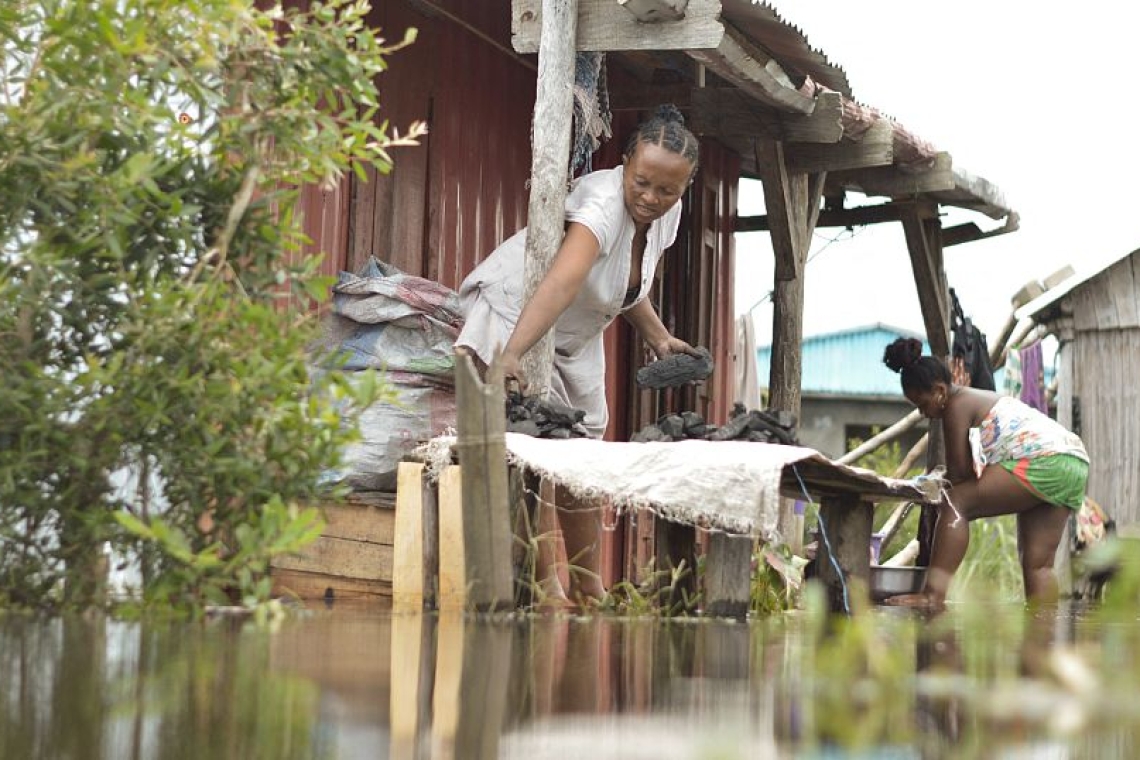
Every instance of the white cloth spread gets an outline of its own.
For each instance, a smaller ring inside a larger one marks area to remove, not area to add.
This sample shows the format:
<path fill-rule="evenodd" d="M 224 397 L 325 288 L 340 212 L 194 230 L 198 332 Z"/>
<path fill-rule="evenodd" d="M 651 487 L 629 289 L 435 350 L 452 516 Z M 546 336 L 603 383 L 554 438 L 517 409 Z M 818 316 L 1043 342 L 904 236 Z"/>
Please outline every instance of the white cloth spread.
<path fill-rule="evenodd" d="M 857 486 L 859 482 L 914 486 L 914 482 L 885 478 L 867 469 L 835 464 L 813 449 L 784 445 L 729 441 L 721 442 L 694 440 L 660 443 L 623 443 L 587 439 L 553 440 L 506 433 L 507 459 L 513 464 L 535 472 L 582 497 L 608 499 L 617 509 L 644 509 L 671 521 L 727 532 L 757 536 L 772 544 L 780 541 L 777 529 L 781 483 L 784 467 L 808 460 L 826 464 L 833 472 Z M 432 470 L 450 462 L 453 439 L 435 438 L 421 452 Z M 907 498 L 922 498 L 918 488 Z"/>

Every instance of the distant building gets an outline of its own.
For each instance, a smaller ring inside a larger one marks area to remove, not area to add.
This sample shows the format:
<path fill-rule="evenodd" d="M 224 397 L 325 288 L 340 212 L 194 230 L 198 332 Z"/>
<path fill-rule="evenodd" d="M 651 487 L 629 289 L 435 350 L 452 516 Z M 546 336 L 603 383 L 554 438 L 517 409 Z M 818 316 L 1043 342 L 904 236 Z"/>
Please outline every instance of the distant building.
<path fill-rule="evenodd" d="M 850 449 L 849 442 L 854 438 L 867 440 L 875 429 L 885 429 L 914 409 L 901 392 L 898 375 L 887 368 L 882 361 L 884 347 L 899 337 L 924 338 L 921 334 L 883 324 L 877 324 L 804 338 L 802 346 L 802 399 L 799 432 L 800 443 L 834 459 Z M 762 388 L 766 389 L 770 372 L 771 345 L 757 349 L 758 377 Z M 899 440 L 904 454 L 926 431 L 926 423 L 920 423 Z M 924 342 L 924 352 L 929 352 L 929 346 Z"/>

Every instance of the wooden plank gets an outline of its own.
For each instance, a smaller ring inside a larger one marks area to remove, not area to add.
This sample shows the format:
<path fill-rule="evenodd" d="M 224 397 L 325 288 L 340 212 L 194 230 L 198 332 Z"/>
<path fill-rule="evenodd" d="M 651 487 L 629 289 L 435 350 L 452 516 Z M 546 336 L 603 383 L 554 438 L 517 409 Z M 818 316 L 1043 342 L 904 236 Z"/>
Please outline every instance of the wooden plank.
<path fill-rule="evenodd" d="M 390 603 L 392 592 L 390 581 L 349 578 L 308 571 L 285 569 L 274 565 L 271 574 L 273 581 L 273 596 L 295 597 L 305 600 L 351 600 L 364 601 L 369 600 L 380 601 L 386 604 Z"/>
<path fill-rule="evenodd" d="M 524 298 L 528 302 L 546 275 L 563 238 L 565 230 L 565 200 L 567 192 L 567 161 L 570 154 L 570 129 L 572 121 L 575 68 L 574 42 L 577 37 L 579 0 L 543 0 L 537 86 L 532 125 L 532 160 L 529 184 L 528 221 L 525 241 Z M 531 387 L 530 393 L 547 394 L 550 382 L 554 352 L 554 330 L 547 330 L 521 358 L 521 369 Z M 611 3 L 611 8 L 624 12 Z"/>
<path fill-rule="evenodd" d="M 492 362 L 485 383 L 480 380 L 469 354 L 457 350 L 455 374 L 458 416 L 456 449 L 462 473 L 463 528 L 468 604 L 478 610 L 505 609 L 513 606 L 513 589 L 511 569 L 512 528 L 509 515 L 505 430 L 505 396 L 502 372 L 497 361 Z"/>
<path fill-rule="evenodd" d="M 775 58 L 741 33 L 729 27 L 725 27 L 724 34 L 718 45 L 704 49 L 687 49 L 688 55 L 753 97 L 782 112 L 802 114 L 811 114 L 816 104 L 815 98 L 799 91 Z"/>
<path fill-rule="evenodd" d="M 719 19 L 721 8 L 720 0 L 690 0 L 685 11 L 685 18 L 680 21 L 644 24 L 613 0 L 578 0 L 576 49 L 580 51 L 662 50 L 685 50 L 693 48 L 715 48 L 723 37 L 725 29 Z M 538 53 L 543 11 L 542 0 L 511 0 L 512 47 L 519 53 Z M 567 35 L 572 41 L 575 35 Z"/>
<path fill-rule="evenodd" d="M 708 550 L 705 561 L 704 586 L 704 613 L 711 616 L 743 619 L 747 614 L 750 602 L 751 586 L 751 562 L 753 542 L 749 536 L 736 536 L 718 532 L 709 533 Z"/>
<path fill-rule="evenodd" d="M 808 115 L 781 113 L 758 102 L 747 94 L 734 88 L 696 88 L 691 91 L 691 110 L 686 122 L 695 133 L 716 137 L 727 143 L 740 141 L 743 148 L 736 151 L 747 161 L 751 160 L 753 140 L 759 138 L 809 143 L 833 143 L 842 139 L 842 98 L 838 93 L 826 92 L 817 96 L 814 110 Z"/>
<path fill-rule="evenodd" d="M 893 158 L 890 122 L 879 120 L 872 125 L 858 141 L 842 140 L 836 143 L 824 144 L 815 143 L 789 144 L 786 149 L 786 157 L 789 171 L 806 173 L 856 169 L 891 165 Z"/>
<path fill-rule="evenodd" d="M 685 18 L 685 13 L 689 0 L 618 0 L 619 4 L 643 23 L 652 23 L 668 21 L 679 21 Z"/>
<path fill-rule="evenodd" d="M 349 504 L 322 504 L 320 508 L 326 520 L 326 525 L 323 535 L 329 537 L 380 544 L 393 545 L 395 532 L 395 509 Z"/>
<path fill-rule="evenodd" d="M 951 155 L 944 152 L 937 154 L 932 168 L 917 172 L 907 172 L 893 166 L 833 172 L 828 176 L 828 191 L 838 189 L 856 189 L 868 195 L 878 195 L 896 197 L 948 190 L 954 188 L 954 180 Z"/>
<path fill-rule="evenodd" d="M 439 505 L 439 537 L 438 608 L 443 611 L 463 610 L 466 603 L 466 585 L 461 468 L 457 465 L 450 465 L 440 473 L 438 493 Z"/>
<path fill-rule="evenodd" d="M 820 522 L 821 538 L 818 554 L 819 577 L 826 587 L 830 609 L 834 612 L 852 612 L 856 586 L 861 585 L 866 589 L 870 575 L 870 542 L 873 517 L 872 505 L 855 495 L 847 494 L 833 497 L 825 496 L 820 503 Z"/>
<path fill-rule="evenodd" d="M 418 756 L 417 747 L 420 728 L 420 671 L 423 641 L 423 615 L 395 615 L 391 621 L 389 720 L 390 747 L 389 756 L 393 758 L 414 758 Z"/>
<path fill-rule="evenodd" d="M 908 204 L 904 201 L 836 210 L 821 209 L 818 216 L 816 227 L 849 227 L 899 221 L 903 208 Z M 737 216 L 734 225 L 734 232 L 766 231 L 770 229 L 769 215 Z"/>
<path fill-rule="evenodd" d="M 1140 326 L 1140 283 L 1134 281 L 1132 261 L 1137 256 L 1131 255 L 1112 265 L 1104 275 L 1107 279 L 1107 289 L 1112 302 L 1116 310 L 1116 325 L 1121 328 L 1132 328 Z"/>
<path fill-rule="evenodd" d="M 393 566 L 393 547 L 385 545 L 353 541 L 323 536 L 317 539 L 300 553 L 278 557 L 274 561 L 275 568 L 308 572 L 353 579 L 391 582 Z"/>
<path fill-rule="evenodd" d="M 424 581 L 423 554 L 423 477 L 424 467 L 423 463 L 399 462 L 397 470 L 397 501 L 395 513 L 395 531 L 399 538 L 393 548 L 393 604 L 395 612 L 422 612 L 424 605 L 423 585 Z"/>
<path fill-rule="evenodd" d="M 354 175 L 351 182 L 351 213 L 349 223 L 350 244 L 347 267 L 353 271 L 374 252 L 374 241 L 377 185 L 376 179 L 377 171 L 372 167 L 365 167 L 366 181 L 362 181 Z"/>

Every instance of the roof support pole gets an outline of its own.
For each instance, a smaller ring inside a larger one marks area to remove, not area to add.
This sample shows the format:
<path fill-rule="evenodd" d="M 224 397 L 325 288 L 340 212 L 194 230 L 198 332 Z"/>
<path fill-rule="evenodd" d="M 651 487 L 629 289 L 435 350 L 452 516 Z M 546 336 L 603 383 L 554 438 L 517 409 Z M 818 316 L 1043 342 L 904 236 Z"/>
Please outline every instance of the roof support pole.
<path fill-rule="evenodd" d="M 578 0 L 542 0 L 542 9 L 536 96 L 532 129 L 532 163 L 525 256 L 525 298 L 529 300 L 547 272 L 564 235 L 564 207 L 567 190 L 567 169 L 570 150 L 575 56 L 575 41 L 577 36 Z M 546 396 L 550 384 L 554 347 L 553 328 L 522 358 L 522 369 L 533 392 Z"/>
<path fill-rule="evenodd" d="M 768 406 L 773 409 L 792 412 L 798 418 L 801 410 L 803 309 L 804 303 L 804 272 L 811 239 L 818 219 L 826 172 L 812 174 L 789 171 L 783 141 L 759 141 L 756 147 L 756 160 L 762 182 L 775 262 L 773 334 Z M 794 514 L 793 501 L 784 499 L 781 505 L 778 529 L 794 552 L 802 549 L 802 526 Z"/>
<path fill-rule="evenodd" d="M 906 207 L 901 217 L 929 344 L 933 355 L 948 359 L 950 351 L 950 317 L 948 287 L 944 268 L 940 221 L 935 204 Z M 917 565 L 928 565 L 937 511 L 934 507 L 923 505 L 918 534 L 920 545 Z M 927 471 L 945 463 L 945 447 L 940 420 L 930 420 L 927 457 Z"/>

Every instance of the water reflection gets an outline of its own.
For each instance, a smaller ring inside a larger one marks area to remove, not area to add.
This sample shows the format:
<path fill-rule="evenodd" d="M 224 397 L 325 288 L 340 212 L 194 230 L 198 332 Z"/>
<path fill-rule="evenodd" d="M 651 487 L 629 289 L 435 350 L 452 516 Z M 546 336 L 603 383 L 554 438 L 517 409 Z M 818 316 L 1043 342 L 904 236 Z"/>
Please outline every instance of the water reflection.
<path fill-rule="evenodd" d="M 233 619 L 196 624 L 119 622 L 100 618 L 41 619 L 0 617 L 0 758 L 650 758 L 857 757 L 1133 757 L 1140 711 L 1137 684 L 1138 625 L 1102 624 L 1063 609 L 1030 614 L 1008 607 L 965 609 L 930 620 L 887 611 L 829 623 L 802 613 L 746 625 L 717 621 L 548 617 L 395 616 L 358 610 L 319 611 L 286 620 L 272 632 Z"/>

